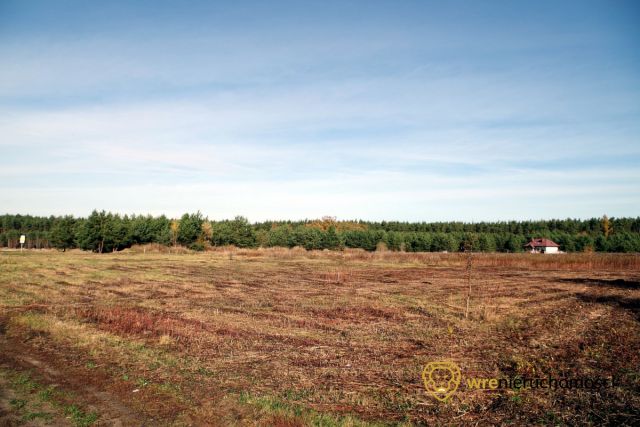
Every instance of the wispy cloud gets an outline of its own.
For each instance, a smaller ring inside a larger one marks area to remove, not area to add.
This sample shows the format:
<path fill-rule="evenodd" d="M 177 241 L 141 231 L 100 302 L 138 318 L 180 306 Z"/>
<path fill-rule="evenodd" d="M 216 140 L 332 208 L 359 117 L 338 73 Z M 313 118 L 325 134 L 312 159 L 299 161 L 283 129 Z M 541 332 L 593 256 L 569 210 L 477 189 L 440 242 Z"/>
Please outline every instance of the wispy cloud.
<path fill-rule="evenodd" d="M 232 19 L 207 28 L 198 16 L 158 17 L 165 27 L 123 21 L 121 29 L 81 30 L 82 38 L 59 29 L 50 34 L 13 25 L 0 41 L 0 211 L 85 214 L 95 207 L 128 212 L 178 213 L 198 209 L 215 218 L 243 213 L 253 219 L 315 217 L 325 214 L 378 219 L 492 219 L 637 214 L 640 152 L 640 60 L 624 43 L 635 35 L 610 16 L 584 15 L 590 26 L 550 21 L 545 29 L 530 21 L 507 25 L 509 12 L 485 22 L 470 15 L 448 16 L 466 22 L 467 30 L 454 32 L 433 17 L 425 27 L 403 10 L 387 21 L 370 11 L 360 24 L 323 15 L 319 23 L 304 15 L 299 21 L 271 16 L 280 26 L 258 23 L 252 28 Z"/>

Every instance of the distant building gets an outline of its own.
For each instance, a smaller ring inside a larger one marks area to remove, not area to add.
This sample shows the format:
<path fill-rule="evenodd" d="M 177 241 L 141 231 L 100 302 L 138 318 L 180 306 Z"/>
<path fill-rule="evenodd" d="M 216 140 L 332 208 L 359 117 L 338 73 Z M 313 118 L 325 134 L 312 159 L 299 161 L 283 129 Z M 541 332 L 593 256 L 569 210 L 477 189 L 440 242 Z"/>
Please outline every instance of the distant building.
<path fill-rule="evenodd" d="M 528 243 L 524 247 L 532 253 L 540 253 L 551 254 L 559 252 L 559 245 L 551 240 L 543 238 L 533 239 Z"/>

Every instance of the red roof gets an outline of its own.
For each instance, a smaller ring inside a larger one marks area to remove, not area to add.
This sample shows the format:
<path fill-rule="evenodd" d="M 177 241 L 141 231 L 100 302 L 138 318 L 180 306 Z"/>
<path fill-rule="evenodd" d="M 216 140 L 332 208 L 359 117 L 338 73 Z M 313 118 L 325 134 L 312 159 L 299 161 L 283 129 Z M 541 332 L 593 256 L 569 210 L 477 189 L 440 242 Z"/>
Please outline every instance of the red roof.
<path fill-rule="evenodd" d="M 539 247 L 559 247 L 560 245 L 548 239 L 542 238 L 538 238 L 540 239 L 533 239 L 528 243 L 524 246 L 526 247 L 530 247 L 534 248 Z"/>

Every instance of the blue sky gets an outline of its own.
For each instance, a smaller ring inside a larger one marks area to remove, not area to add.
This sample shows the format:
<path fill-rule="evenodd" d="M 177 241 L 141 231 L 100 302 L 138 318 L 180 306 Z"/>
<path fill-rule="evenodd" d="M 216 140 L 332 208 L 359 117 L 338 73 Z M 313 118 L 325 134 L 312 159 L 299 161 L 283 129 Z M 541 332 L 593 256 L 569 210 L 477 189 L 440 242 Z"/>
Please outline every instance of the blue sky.
<path fill-rule="evenodd" d="M 513 1 L 417 2 L 340 1 L 336 2 L 232 2 L 0 1 L 0 213 L 63 214 L 87 215 L 94 208 L 124 213 L 178 214 L 199 210 L 214 219 L 243 215 L 251 220 L 316 218 L 324 215 L 375 220 L 491 220 L 640 215 L 640 6 L 634 1 L 519 2 Z"/>

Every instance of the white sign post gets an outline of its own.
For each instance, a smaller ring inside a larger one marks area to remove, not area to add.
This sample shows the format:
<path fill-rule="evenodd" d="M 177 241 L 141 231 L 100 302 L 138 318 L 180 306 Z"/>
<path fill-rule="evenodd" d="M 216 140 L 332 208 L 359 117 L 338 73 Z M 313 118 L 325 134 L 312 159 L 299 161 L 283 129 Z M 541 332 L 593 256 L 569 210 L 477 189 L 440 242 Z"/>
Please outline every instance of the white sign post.
<path fill-rule="evenodd" d="M 23 246 L 26 240 L 26 236 L 25 235 L 21 235 L 20 237 L 21 253 L 23 249 Z"/>

